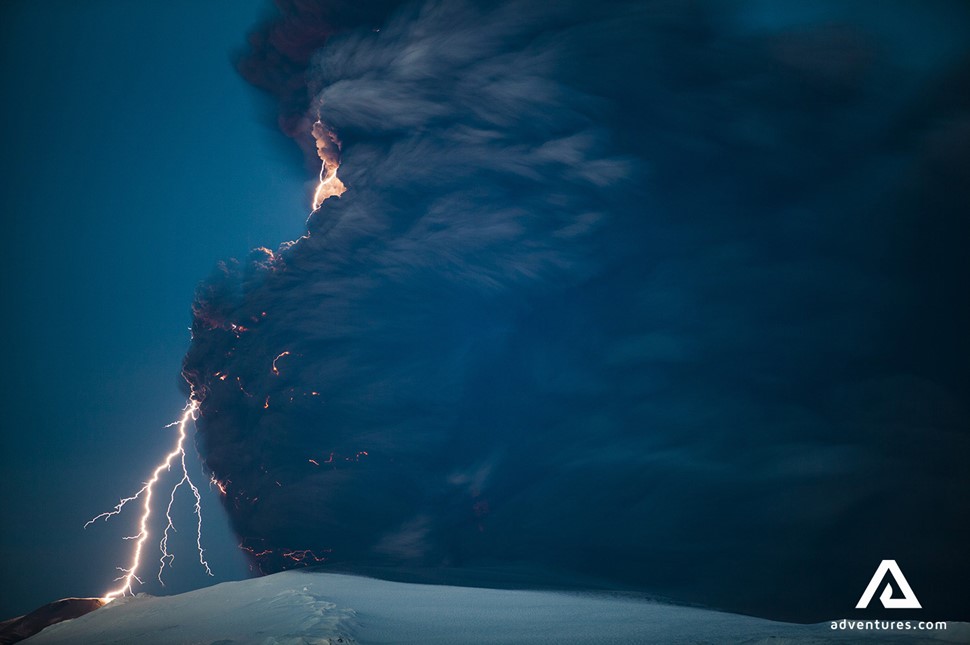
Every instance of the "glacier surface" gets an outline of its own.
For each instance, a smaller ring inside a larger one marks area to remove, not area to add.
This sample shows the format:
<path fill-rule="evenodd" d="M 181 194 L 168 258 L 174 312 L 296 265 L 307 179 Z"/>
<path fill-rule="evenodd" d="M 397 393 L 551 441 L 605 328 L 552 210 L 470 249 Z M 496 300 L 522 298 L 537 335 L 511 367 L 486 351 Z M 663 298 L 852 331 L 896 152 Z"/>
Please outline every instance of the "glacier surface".
<path fill-rule="evenodd" d="M 497 589 L 404 583 L 350 575 L 304 571 L 290 571 L 255 579 L 226 583 L 178 595 L 159 597 L 143 595 L 121 599 L 82 617 L 54 625 L 24 642 L 31 645 L 78 644 L 319 645 L 380 643 L 463 644 L 520 644 L 573 643 L 587 645 L 613 643 L 740 643 L 755 644 L 875 642 L 913 643 L 970 642 L 970 623 L 950 623 L 947 630 L 932 633 L 844 632 L 831 630 L 831 624 L 797 625 L 697 608 L 671 605 L 621 594 Z"/>

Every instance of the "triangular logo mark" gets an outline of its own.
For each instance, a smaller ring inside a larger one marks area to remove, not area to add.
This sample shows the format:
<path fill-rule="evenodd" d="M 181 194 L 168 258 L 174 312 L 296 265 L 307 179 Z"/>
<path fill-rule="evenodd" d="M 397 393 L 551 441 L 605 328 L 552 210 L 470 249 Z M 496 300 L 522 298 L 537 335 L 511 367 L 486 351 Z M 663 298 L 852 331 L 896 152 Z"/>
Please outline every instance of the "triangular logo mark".
<path fill-rule="evenodd" d="M 921 605 L 895 560 L 883 560 L 880 564 L 856 606 L 857 610 L 867 608 L 869 604 L 887 573 L 891 574 L 899 590 L 902 594 L 903 598 L 892 598 L 892 587 L 888 582 L 880 596 L 880 601 L 885 609 L 920 609 Z"/>

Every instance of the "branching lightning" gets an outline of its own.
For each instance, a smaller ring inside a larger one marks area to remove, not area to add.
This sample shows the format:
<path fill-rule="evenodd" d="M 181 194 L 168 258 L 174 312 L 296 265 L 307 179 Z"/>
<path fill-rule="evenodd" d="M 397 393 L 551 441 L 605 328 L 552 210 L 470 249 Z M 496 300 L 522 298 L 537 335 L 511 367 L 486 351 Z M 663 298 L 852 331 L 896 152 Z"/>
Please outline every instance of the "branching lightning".
<path fill-rule="evenodd" d="M 115 580 L 121 584 L 102 596 L 104 604 L 127 594 L 133 594 L 133 583 L 143 584 L 137 573 L 141 565 L 145 545 L 150 536 L 149 525 L 152 515 L 152 501 L 154 489 L 164 472 L 170 472 L 174 461 L 181 466 L 181 478 L 171 489 L 165 511 L 166 524 L 159 542 L 159 566 L 157 578 L 164 585 L 163 574 L 166 566 L 171 566 L 175 556 L 168 551 L 170 533 L 176 531 L 172 517 L 176 494 L 183 485 L 187 485 L 195 498 L 194 513 L 196 517 L 196 545 L 200 563 L 208 575 L 213 575 L 206 560 L 201 540 L 202 524 L 201 495 L 188 473 L 184 443 L 187 436 L 187 425 L 197 419 L 200 403 L 193 395 L 189 399 L 180 418 L 165 427 L 177 427 L 175 446 L 155 468 L 147 482 L 133 495 L 122 499 L 111 510 L 97 515 L 84 524 L 85 528 L 101 519 L 107 520 L 120 513 L 131 501 L 142 500 L 142 510 L 136 534 L 122 539 L 134 541 L 134 547 L 127 567 L 117 567 L 123 574 Z M 326 199 L 343 194 L 347 188 L 337 176 L 340 143 L 336 136 L 318 119 L 312 129 L 321 165 L 318 184 L 313 194 L 313 211 L 317 210 Z M 295 550 L 283 553 L 283 557 L 303 563 L 311 559 L 318 562 L 326 559 L 308 550 Z M 272 374 L 280 376 L 278 361 L 292 353 L 285 350 L 272 361 Z M 227 494 L 226 483 L 220 482 L 213 475 L 209 483 L 216 485 L 223 496 Z M 232 324 L 231 329 L 237 336 L 249 330 L 245 326 Z M 241 378 L 235 377 L 240 389 L 248 396 L 254 396 L 243 389 Z M 224 381 L 228 376 L 218 371 L 214 376 Z M 269 396 L 266 396 L 263 408 L 269 408 Z M 310 463 L 320 465 L 311 458 Z"/>
<path fill-rule="evenodd" d="M 162 572 L 174 559 L 174 555 L 168 552 L 169 531 L 175 531 L 171 513 L 177 490 L 184 484 L 188 485 L 195 498 L 194 512 L 197 518 L 196 543 L 200 562 L 209 576 L 213 575 L 205 558 L 201 540 L 202 523 L 201 498 L 199 491 L 189 475 L 186 463 L 185 442 L 187 435 L 187 425 L 197 419 L 199 403 L 195 398 L 190 398 L 179 419 L 165 427 L 178 427 L 175 446 L 156 467 L 148 481 L 134 495 L 120 500 L 113 510 L 99 514 L 84 524 L 85 528 L 100 519 L 108 520 L 111 516 L 118 515 L 128 503 L 138 499 L 143 499 L 142 513 L 139 522 L 138 534 L 124 538 L 136 541 L 128 567 L 117 567 L 124 574 L 115 580 L 121 582 L 120 586 L 106 593 L 101 599 L 106 603 L 133 591 L 133 582 L 142 582 L 137 573 L 141 563 L 144 546 L 150 535 L 149 523 L 152 513 L 152 499 L 154 487 L 164 472 L 170 471 L 173 463 L 178 460 L 183 475 L 171 490 L 165 513 L 167 523 L 159 543 L 161 555 L 158 579 L 162 583 Z"/>

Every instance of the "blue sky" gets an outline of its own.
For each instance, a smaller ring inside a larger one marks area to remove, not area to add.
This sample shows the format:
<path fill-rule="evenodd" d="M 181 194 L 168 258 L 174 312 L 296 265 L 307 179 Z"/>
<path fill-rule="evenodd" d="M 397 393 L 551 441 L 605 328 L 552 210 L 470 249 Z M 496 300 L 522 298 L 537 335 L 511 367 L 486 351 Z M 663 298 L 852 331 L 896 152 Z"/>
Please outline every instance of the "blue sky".
<path fill-rule="evenodd" d="M 161 427 L 176 417 L 184 402 L 177 379 L 188 340 L 193 289 L 221 257 L 244 255 L 252 246 L 275 245 L 300 233 L 308 209 L 300 155 L 279 135 L 263 101 L 233 70 L 232 57 L 265 8 L 262 2 L 247 2 L 89 3 L 50 2 L 6 4 L 2 10 L 3 138 L 5 145 L 3 203 L 7 247 L 3 257 L 4 330 L 3 355 L 12 368 L 3 375 L 2 509 L 4 530 L 0 534 L 0 614 L 6 617 L 63 596 L 101 594 L 127 556 L 127 546 L 118 539 L 133 527 L 134 513 L 82 531 L 83 522 L 139 487 L 172 435 Z M 207 493 L 205 542 L 218 580 L 243 576 L 247 571 L 214 496 Z M 192 553 L 182 550 L 171 578 L 171 589 L 204 581 L 190 565 Z"/>

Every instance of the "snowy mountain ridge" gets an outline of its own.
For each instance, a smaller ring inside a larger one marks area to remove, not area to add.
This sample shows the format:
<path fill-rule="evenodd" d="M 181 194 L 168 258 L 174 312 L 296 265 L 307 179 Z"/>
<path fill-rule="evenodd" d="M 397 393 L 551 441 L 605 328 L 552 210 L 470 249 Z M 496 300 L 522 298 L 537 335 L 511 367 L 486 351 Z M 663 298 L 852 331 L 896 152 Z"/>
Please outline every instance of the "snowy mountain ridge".
<path fill-rule="evenodd" d="M 341 574 L 306 571 L 289 571 L 241 582 L 229 582 L 178 595 L 163 597 L 139 596 L 121 599 L 79 618 L 59 623 L 23 642 L 32 645 L 122 644 L 159 645 L 322 645 L 378 643 L 516 643 L 524 645 L 546 643 L 666 643 L 673 644 L 702 643 L 801 643 L 890 642 L 911 643 L 970 642 L 970 623 L 950 623 L 944 632 L 848 632 L 833 630 L 830 623 L 799 625 L 633 598 L 595 593 L 492 589 L 405 583 Z"/>

